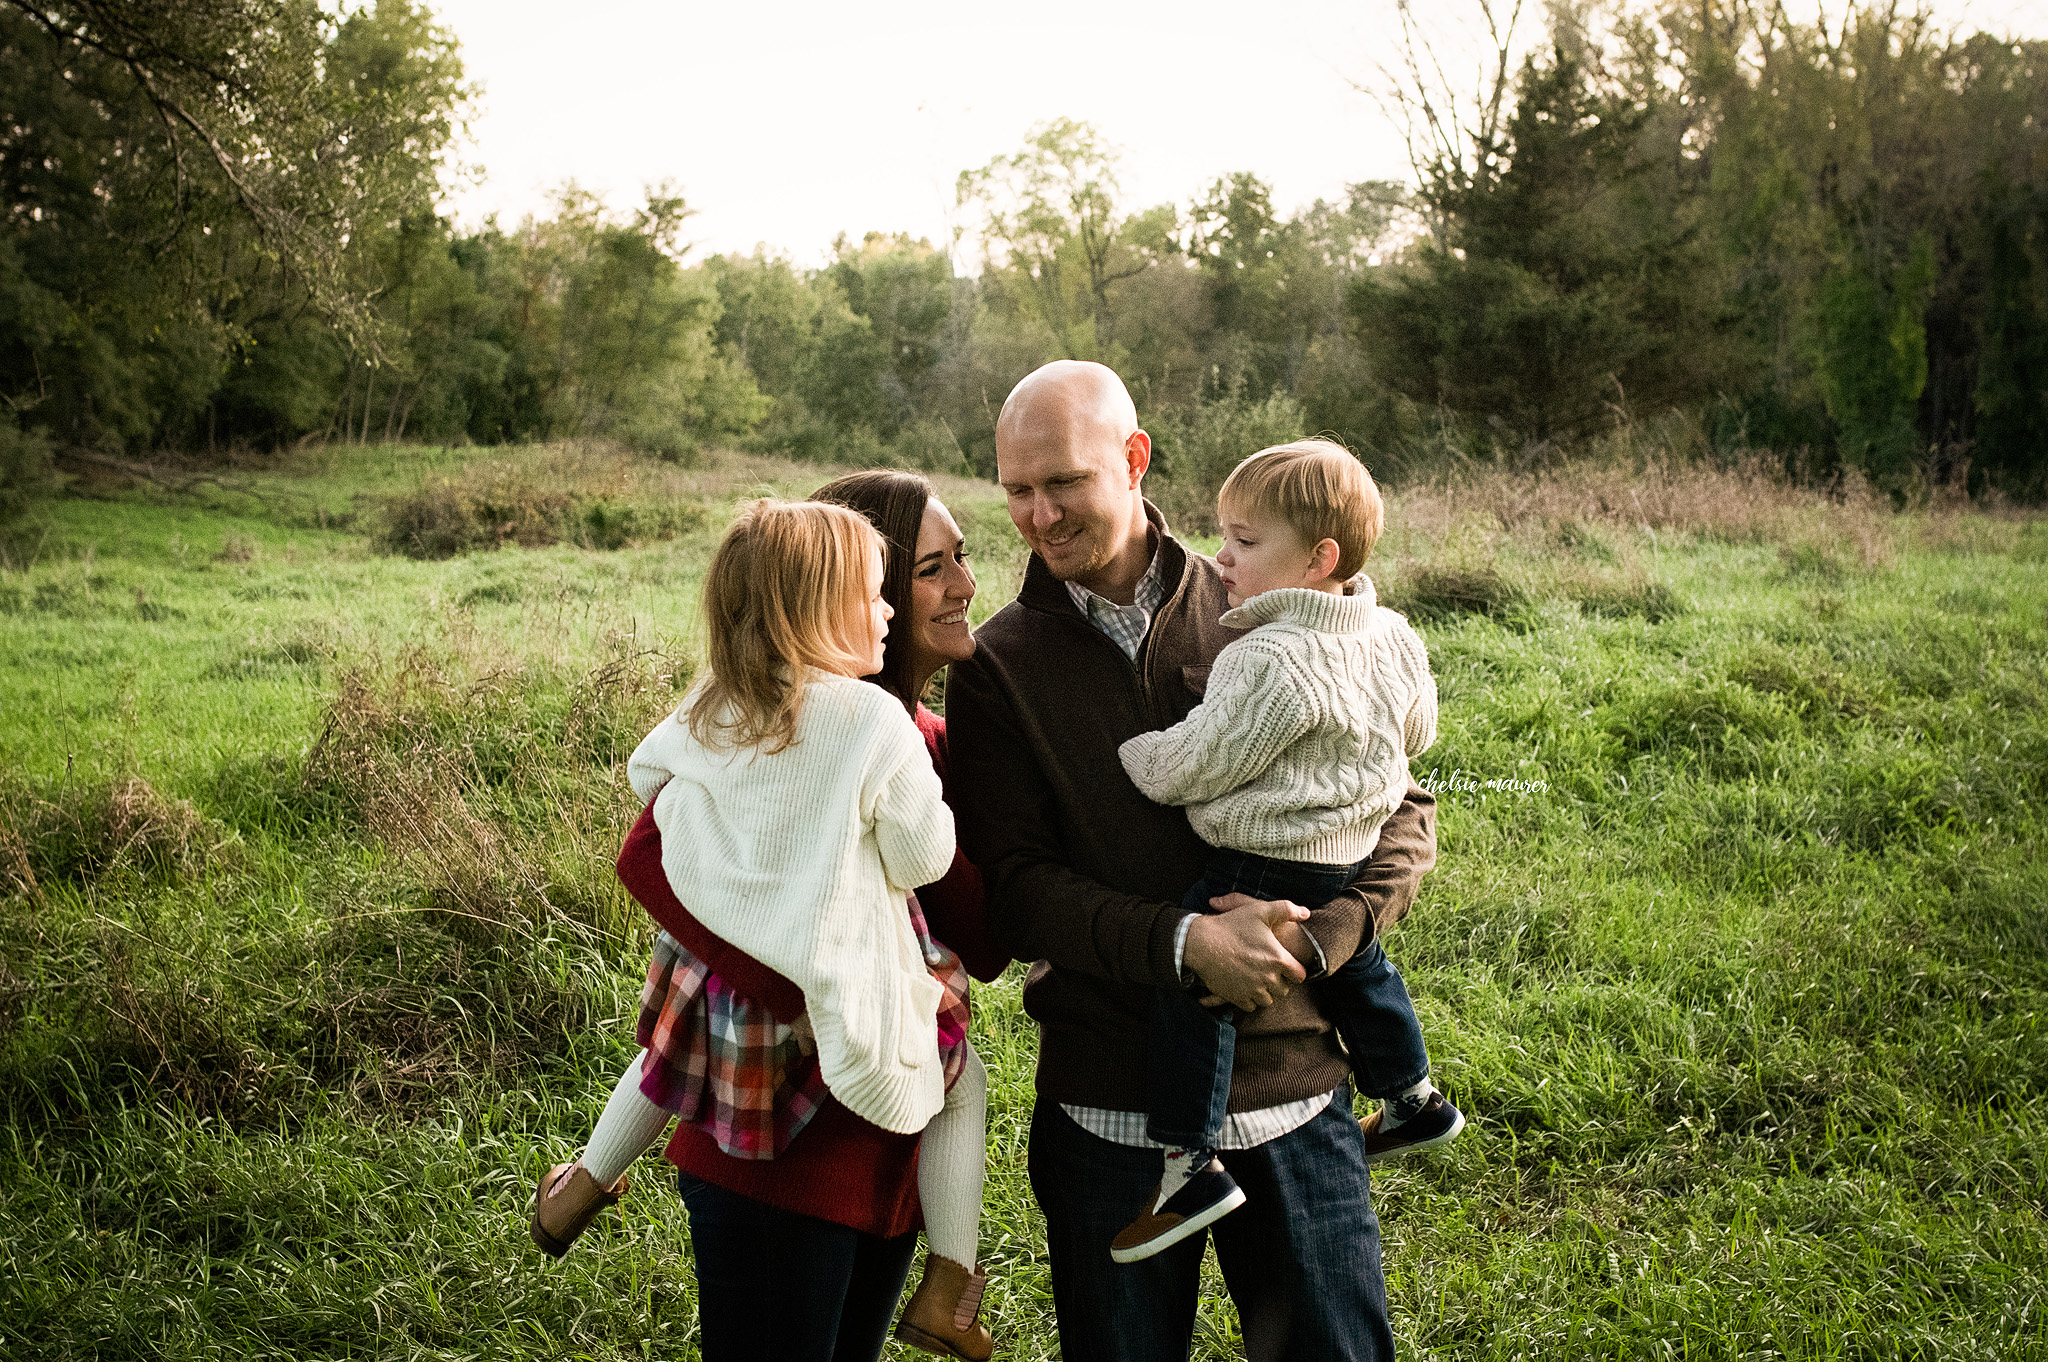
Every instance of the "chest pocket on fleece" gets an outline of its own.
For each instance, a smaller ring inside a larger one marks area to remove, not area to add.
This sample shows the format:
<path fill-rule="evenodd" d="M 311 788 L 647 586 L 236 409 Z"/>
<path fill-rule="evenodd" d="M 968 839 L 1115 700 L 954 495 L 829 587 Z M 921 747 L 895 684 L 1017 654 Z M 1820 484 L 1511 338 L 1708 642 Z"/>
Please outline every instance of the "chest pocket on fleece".
<path fill-rule="evenodd" d="M 1198 700 L 1204 697 L 1212 669 L 1210 664 L 1186 665 L 1181 668 L 1184 683 L 1189 692 Z"/>

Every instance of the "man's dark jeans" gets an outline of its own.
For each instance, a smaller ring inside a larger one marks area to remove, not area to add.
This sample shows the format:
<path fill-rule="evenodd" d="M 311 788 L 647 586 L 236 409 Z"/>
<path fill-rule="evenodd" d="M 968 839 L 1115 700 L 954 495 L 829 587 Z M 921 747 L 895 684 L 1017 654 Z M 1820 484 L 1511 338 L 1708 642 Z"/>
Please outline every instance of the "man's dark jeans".
<path fill-rule="evenodd" d="M 1204 1007 L 1195 999 L 1207 990 L 1159 989 L 1152 1024 L 1148 1135 L 1162 1144 L 1213 1148 L 1224 1123 L 1234 1057 L 1236 1011 L 1228 1007 Z M 1420 1025 L 1400 975 L 1375 939 L 1338 968 L 1308 984 L 1345 1045 L 1362 1093 L 1382 1100 L 1423 1080 L 1430 1070 Z M 1210 913 L 1209 899 L 1238 891 L 1260 900 L 1290 900 L 1310 909 L 1336 898 L 1352 880 L 1356 867 L 1328 867 L 1219 849 L 1181 904 L 1187 913 Z"/>
<path fill-rule="evenodd" d="M 1362 1137 L 1345 1087 L 1322 1113 L 1292 1132 L 1249 1150 L 1223 1152 L 1220 1157 L 1249 1199 L 1207 1230 L 1137 1263 L 1116 1264 L 1108 1244 L 1145 1206 L 1161 1175 L 1158 1150 L 1113 1144 L 1085 1131 L 1055 1103 L 1040 1098 L 1034 1111 L 1029 1148 L 1029 1177 L 1046 1222 L 1056 1321 L 1065 1362 L 1185 1362 L 1192 1341 L 1205 1239 L 1213 1233 L 1225 1282 L 1238 1311 L 1249 1362 L 1390 1362 L 1394 1355 L 1381 1267 L 1379 1227 L 1371 1203 Z"/>
<path fill-rule="evenodd" d="M 688 1214 L 698 1289 L 701 1353 L 706 1362 L 876 1362 L 885 1345 L 917 1243 L 916 1231 L 888 1240 L 824 1220 L 769 1206 L 682 1172 L 677 1180 Z"/>

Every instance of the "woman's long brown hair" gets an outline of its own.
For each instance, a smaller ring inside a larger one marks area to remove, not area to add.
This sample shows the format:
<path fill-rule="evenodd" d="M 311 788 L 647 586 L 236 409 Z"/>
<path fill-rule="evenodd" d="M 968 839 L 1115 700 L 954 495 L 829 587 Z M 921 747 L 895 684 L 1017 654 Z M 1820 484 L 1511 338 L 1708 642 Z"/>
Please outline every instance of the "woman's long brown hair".
<path fill-rule="evenodd" d="M 870 470 L 844 475 L 817 489 L 813 499 L 845 506 L 863 515 L 886 542 L 883 596 L 896 618 L 886 639 L 882 670 L 869 679 L 893 694 L 913 713 L 921 695 L 911 692 L 916 680 L 908 675 L 911 635 L 915 626 L 909 606 L 919 537 L 925 510 L 936 494 L 929 480 L 917 474 L 898 470 Z"/>
<path fill-rule="evenodd" d="M 882 550 L 881 538 L 864 517 L 840 505 L 763 500 L 748 505 L 727 529 L 710 562 L 702 594 L 707 650 L 707 671 L 684 705 L 684 717 L 693 735 L 706 746 L 781 751 L 793 742 L 808 668 L 855 676 L 866 666 L 867 647 L 852 631 L 863 619 L 873 555 Z"/>

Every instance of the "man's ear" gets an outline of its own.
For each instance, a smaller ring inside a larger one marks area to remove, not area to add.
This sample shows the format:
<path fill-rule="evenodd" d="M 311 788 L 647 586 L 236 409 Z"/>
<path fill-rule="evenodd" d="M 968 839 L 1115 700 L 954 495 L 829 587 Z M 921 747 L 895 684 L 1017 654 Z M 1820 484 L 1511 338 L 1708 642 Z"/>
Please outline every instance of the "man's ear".
<path fill-rule="evenodd" d="M 1148 433 L 1142 430 L 1136 430 L 1127 438 L 1124 448 L 1129 471 L 1129 487 L 1135 490 L 1148 469 L 1151 455 L 1151 442 Z"/>

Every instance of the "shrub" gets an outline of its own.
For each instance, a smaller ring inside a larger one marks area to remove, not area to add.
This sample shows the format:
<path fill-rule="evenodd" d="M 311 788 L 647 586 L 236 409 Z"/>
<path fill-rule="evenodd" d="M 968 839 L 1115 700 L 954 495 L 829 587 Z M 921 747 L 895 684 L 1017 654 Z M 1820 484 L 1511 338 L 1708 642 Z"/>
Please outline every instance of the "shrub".
<path fill-rule="evenodd" d="M 1169 407 L 1150 415 L 1145 426 L 1153 441 L 1153 463 L 1146 490 L 1174 527 L 1206 532 L 1216 528 L 1215 495 L 1236 464 L 1261 448 L 1298 439 L 1310 433 L 1302 406 L 1283 392 L 1256 400 L 1233 392 L 1185 407 Z"/>
<path fill-rule="evenodd" d="M 1380 585 L 1381 603 L 1418 621 L 1447 620 L 1465 613 L 1500 619 L 1517 613 L 1532 603 L 1528 592 L 1491 566 L 1471 567 L 1424 565 L 1408 569 Z"/>
<path fill-rule="evenodd" d="M 546 451 L 538 456 L 473 463 L 456 477 L 439 479 L 384 501 L 377 541 L 387 551 L 422 559 L 440 559 L 511 544 L 531 548 L 563 543 L 608 551 L 647 541 L 668 539 L 704 526 L 709 514 L 701 500 L 677 492 L 672 477 L 649 476 L 640 465 L 616 453 Z"/>
<path fill-rule="evenodd" d="M 1684 603 L 1671 588 L 1662 583 L 1632 575 L 1615 578 L 1596 578 L 1576 584 L 1568 592 L 1586 613 L 1609 618 L 1640 618 L 1650 623 L 1660 623 L 1683 613 Z"/>
<path fill-rule="evenodd" d="M 8 822 L 0 827 L 0 882 L 15 893 L 34 894 L 43 882 L 63 880 L 89 884 L 123 869 L 161 880 L 187 878 L 232 855 L 233 837 L 204 816 L 187 800 L 166 798 L 141 776 L 129 776 L 98 785 L 47 792 L 13 780 L 0 790 L 0 800 L 8 809 Z"/>
<path fill-rule="evenodd" d="M 20 520 L 35 500 L 54 488 L 58 480 L 54 469 L 50 442 L 41 432 L 22 430 L 11 416 L 0 419 L 0 530 Z"/>

